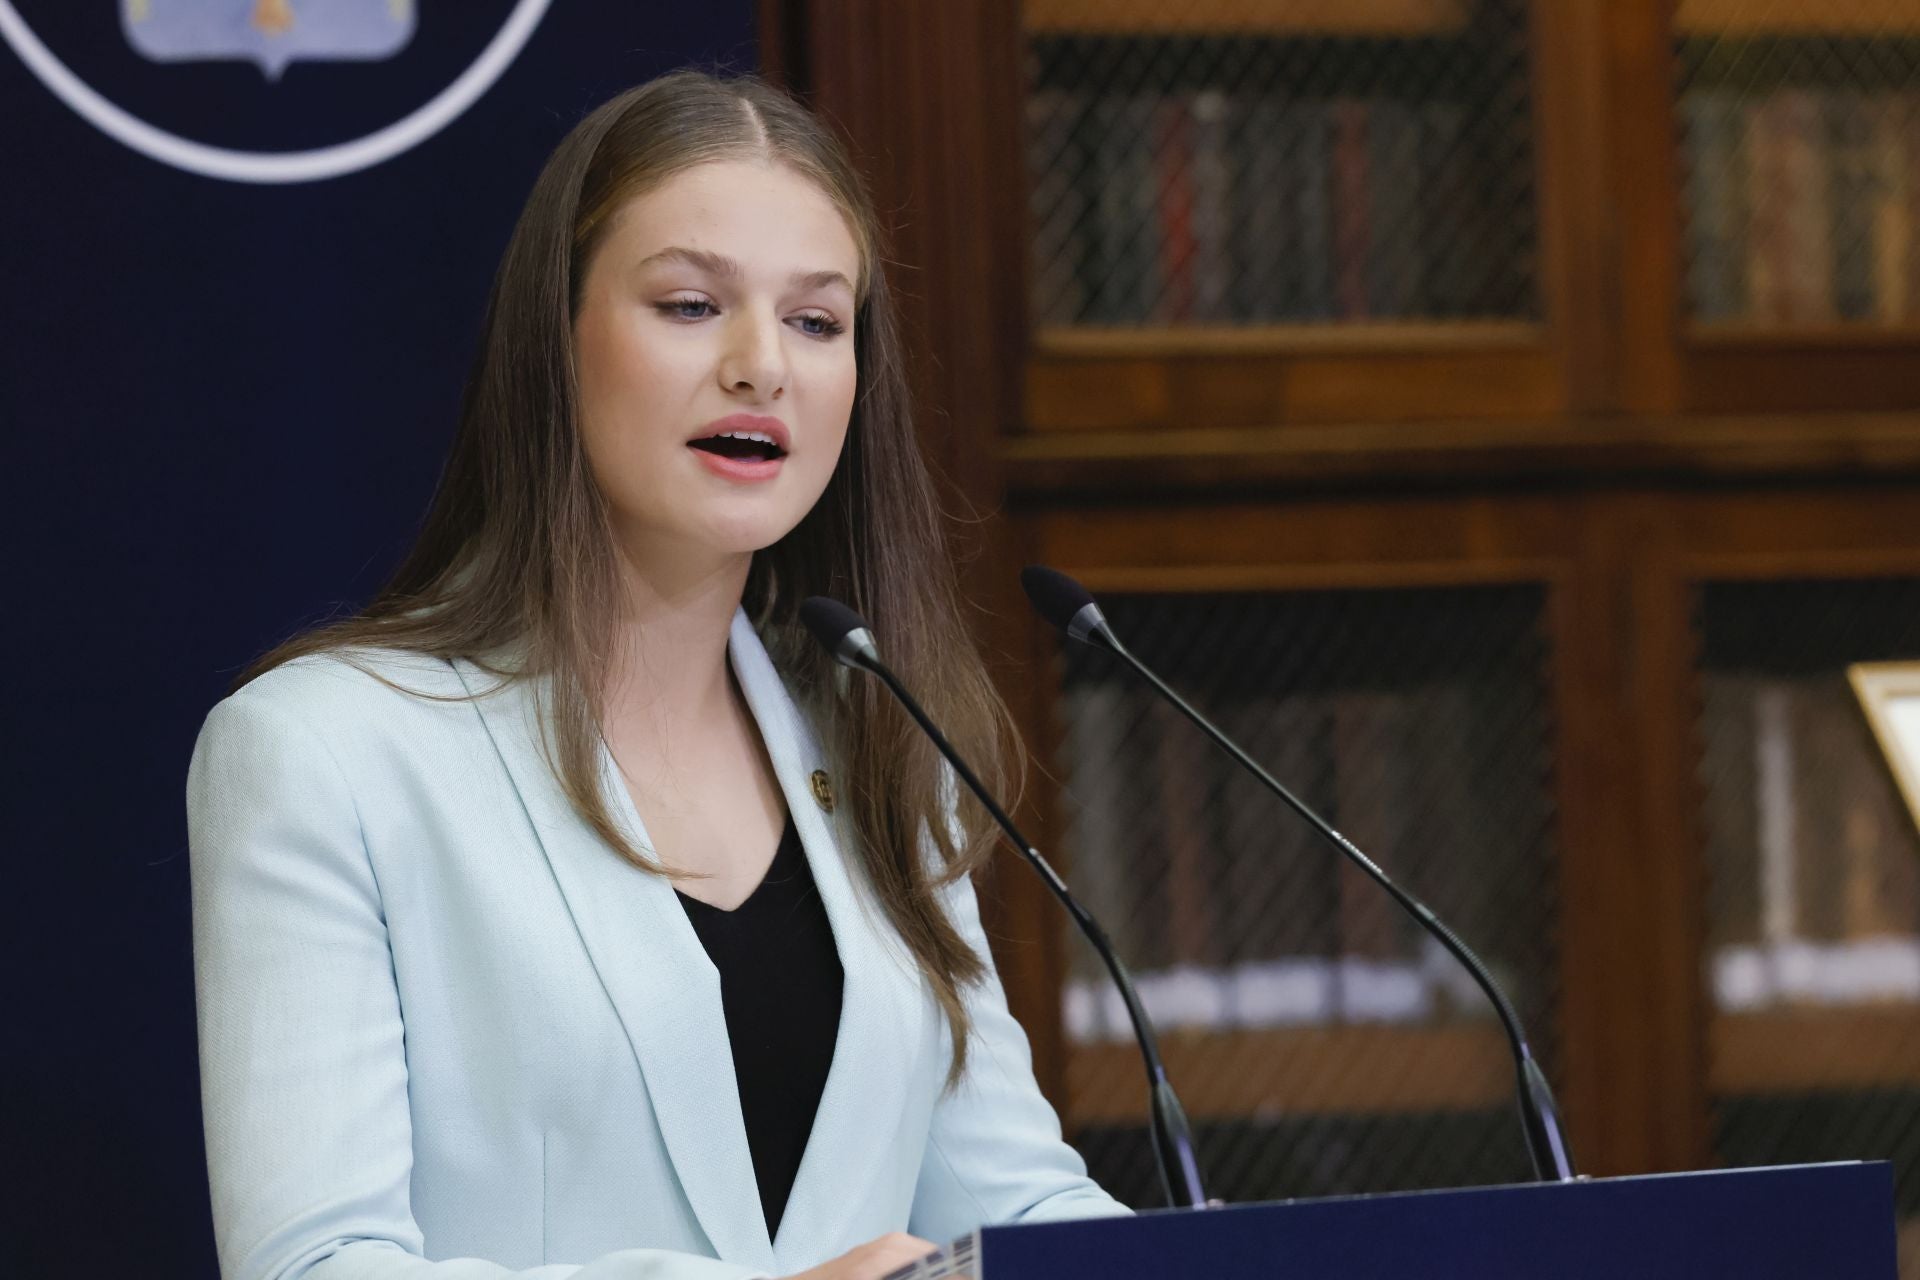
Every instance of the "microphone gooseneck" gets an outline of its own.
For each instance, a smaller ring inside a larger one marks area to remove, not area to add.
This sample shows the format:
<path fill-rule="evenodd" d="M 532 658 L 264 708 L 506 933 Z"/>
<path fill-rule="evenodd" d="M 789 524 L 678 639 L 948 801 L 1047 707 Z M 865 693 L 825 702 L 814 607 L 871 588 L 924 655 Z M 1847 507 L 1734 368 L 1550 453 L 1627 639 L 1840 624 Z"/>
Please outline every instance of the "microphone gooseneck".
<path fill-rule="evenodd" d="M 1076 640 L 1108 649 L 1150 683 L 1159 693 L 1380 886 L 1463 966 L 1492 1004 L 1508 1040 L 1515 1063 L 1518 1102 L 1530 1159 L 1538 1181 L 1572 1181 L 1575 1175 L 1556 1100 L 1548 1082 L 1531 1051 L 1516 1011 L 1480 958 L 1422 902 L 1396 884 L 1375 862 L 1270 774 L 1127 649 L 1115 635 L 1090 592 L 1073 578 L 1044 566 L 1029 566 L 1021 572 L 1021 581 L 1031 604 L 1041 617 Z"/>
<path fill-rule="evenodd" d="M 1156 1160 L 1169 1203 L 1175 1207 L 1204 1207 L 1208 1203 L 1189 1122 L 1167 1076 L 1150 1021 L 1129 974 L 1097 920 L 1075 898 L 1064 881 L 1025 836 L 894 673 L 880 659 L 870 629 L 861 617 L 839 601 L 817 596 L 806 599 L 798 609 L 802 623 L 835 661 L 876 676 L 909 714 L 1063 906 L 1104 963 L 1126 1007 L 1145 1066 L 1150 1095 L 1151 1124 Z"/>

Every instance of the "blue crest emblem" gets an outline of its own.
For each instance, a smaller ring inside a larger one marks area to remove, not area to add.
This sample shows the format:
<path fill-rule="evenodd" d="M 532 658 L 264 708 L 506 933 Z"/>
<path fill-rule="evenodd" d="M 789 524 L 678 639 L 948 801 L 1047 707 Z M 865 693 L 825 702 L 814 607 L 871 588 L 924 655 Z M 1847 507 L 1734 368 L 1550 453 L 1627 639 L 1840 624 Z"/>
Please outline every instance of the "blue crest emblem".
<path fill-rule="evenodd" d="M 414 0 L 121 0 L 122 26 L 132 47 L 151 61 L 251 60 L 275 81 L 294 60 L 373 61 L 393 57 L 410 43 L 416 24 Z"/>

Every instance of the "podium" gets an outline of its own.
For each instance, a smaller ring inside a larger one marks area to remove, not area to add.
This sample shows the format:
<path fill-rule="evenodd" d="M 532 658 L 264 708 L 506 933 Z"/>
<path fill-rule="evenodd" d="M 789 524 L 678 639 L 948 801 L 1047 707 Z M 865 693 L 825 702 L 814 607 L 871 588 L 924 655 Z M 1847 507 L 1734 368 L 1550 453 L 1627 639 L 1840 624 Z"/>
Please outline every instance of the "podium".
<path fill-rule="evenodd" d="M 1153 1211 L 1135 1217 L 986 1227 L 901 1275 L 926 1278 L 963 1275 L 988 1280 L 1719 1280 L 1897 1280 L 1891 1166 L 1877 1162 L 1806 1165 L 1279 1202 L 1191 1211 Z"/>

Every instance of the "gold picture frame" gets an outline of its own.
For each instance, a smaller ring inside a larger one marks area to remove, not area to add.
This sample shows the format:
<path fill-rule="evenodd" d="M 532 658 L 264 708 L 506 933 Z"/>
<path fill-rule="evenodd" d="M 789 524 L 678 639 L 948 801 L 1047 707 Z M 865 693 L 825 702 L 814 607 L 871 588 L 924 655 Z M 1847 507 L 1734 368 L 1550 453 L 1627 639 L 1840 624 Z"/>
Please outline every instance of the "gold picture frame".
<path fill-rule="evenodd" d="M 1860 701 L 1877 742 L 1916 826 L 1920 828 L 1920 661 L 1852 664 L 1846 673 Z"/>

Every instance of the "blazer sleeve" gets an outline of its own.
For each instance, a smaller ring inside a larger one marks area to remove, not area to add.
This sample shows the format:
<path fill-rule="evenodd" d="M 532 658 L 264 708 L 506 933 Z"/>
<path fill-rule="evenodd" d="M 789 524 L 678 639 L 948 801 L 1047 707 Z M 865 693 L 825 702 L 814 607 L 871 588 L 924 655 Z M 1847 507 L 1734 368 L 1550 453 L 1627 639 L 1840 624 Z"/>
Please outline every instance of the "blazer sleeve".
<path fill-rule="evenodd" d="M 206 1149 L 221 1273 L 228 1280 L 490 1280 L 762 1280 L 764 1273 L 696 1255 L 645 1249 L 620 1250 L 580 1264 L 548 1265 L 517 1271 L 477 1258 L 428 1261 L 410 1206 L 411 1132 L 404 1034 L 382 902 L 345 774 L 327 744 L 300 716 L 256 683 L 218 705 L 203 726 L 190 766 L 187 789 L 196 995 Z"/>
<path fill-rule="evenodd" d="M 947 891 L 947 907 L 958 930 L 988 966 L 984 980 L 970 991 L 967 1002 L 974 1029 L 965 1075 L 936 1104 L 909 1225 L 911 1233 L 940 1243 L 954 1239 L 981 1225 L 1125 1215 L 1131 1212 L 1089 1178 L 1081 1156 L 1063 1140 L 1060 1122 L 1035 1081 L 1028 1040 L 1009 1010 L 981 922 L 973 885 L 963 878 Z"/>

